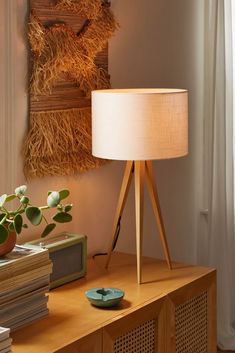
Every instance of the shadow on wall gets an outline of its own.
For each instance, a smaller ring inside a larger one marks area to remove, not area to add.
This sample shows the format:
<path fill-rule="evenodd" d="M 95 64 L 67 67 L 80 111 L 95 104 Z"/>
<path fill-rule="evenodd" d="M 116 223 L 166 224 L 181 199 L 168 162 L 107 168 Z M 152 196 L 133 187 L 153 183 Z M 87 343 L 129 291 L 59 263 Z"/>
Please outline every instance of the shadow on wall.
<path fill-rule="evenodd" d="M 195 262 L 196 254 L 197 224 L 201 202 L 203 127 L 203 92 L 202 88 L 203 80 L 203 27 L 204 5 L 203 0 L 180 0 L 176 2 L 169 0 L 150 0 L 146 2 L 139 0 L 122 1 L 112 0 L 112 8 L 120 24 L 120 29 L 110 43 L 109 52 L 110 71 L 113 88 L 130 87 L 144 87 L 185 88 L 189 90 L 189 157 L 155 162 L 155 169 L 163 215 L 165 222 L 167 236 L 172 256 L 176 260 Z M 147 199 L 145 208 L 144 254 L 156 257 L 162 254 L 151 209 Z M 130 242 L 125 236 L 118 242 L 118 248 L 122 250 L 135 251 L 135 241 Z M 131 221 L 125 220 L 128 233 L 134 233 L 132 216 Z M 128 206 L 128 213 L 134 204 L 134 199 Z"/>

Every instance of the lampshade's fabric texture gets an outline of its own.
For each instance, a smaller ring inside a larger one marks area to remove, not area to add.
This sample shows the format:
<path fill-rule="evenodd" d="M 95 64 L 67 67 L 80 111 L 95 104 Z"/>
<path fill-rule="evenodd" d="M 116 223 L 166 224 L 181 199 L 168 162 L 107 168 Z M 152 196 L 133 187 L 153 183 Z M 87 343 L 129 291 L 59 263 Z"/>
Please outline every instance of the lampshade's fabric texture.
<path fill-rule="evenodd" d="M 112 89 L 108 90 L 100 90 L 92 92 L 92 152 L 94 156 L 110 159 L 119 160 L 141 160 L 164 159 L 185 156 L 188 152 L 188 94 L 187 90 L 177 89 Z"/>

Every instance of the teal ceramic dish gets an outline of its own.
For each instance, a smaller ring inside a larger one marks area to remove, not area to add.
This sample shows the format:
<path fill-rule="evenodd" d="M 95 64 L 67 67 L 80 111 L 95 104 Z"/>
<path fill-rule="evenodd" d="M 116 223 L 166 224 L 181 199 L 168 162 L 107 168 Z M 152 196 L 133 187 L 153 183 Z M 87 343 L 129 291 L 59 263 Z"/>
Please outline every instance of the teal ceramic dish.
<path fill-rule="evenodd" d="M 118 305 L 124 296 L 124 292 L 120 289 L 116 288 L 93 288 L 86 291 L 85 294 L 88 299 L 92 305 L 100 307 L 110 307 Z"/>

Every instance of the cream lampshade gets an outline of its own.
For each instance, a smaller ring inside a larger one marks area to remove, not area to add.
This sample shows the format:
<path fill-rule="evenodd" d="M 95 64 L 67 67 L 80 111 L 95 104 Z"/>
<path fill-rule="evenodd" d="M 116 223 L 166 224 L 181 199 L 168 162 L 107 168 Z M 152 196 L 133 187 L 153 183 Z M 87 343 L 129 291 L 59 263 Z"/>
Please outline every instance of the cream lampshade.
<path fill-rule="evenodd" d="M 141 283 L 141 269 L 143 198 L 143 182 L 146 174 L 147 184 L 163 247 L 169 268 L 171 268 L 171 262 L 159 203 L 153 173 L 151 160 L 158 159 L 166 159 L 184 156 L 188 153 L 188 91 L 183 89 L 111 89 L 107 90 L 92 91 L 92 152 L 94 156 L 104 158 L 116 160 L 128 160 L 120 193 L 114 224 L 113 237 L 108 254 L 107 267 L 110 259 L 111 252 L 116 241 L 116 231 L 124 206 L 130 183 L 133 168 L 135 172 L 136 207 L 137 257 L 138 282 Z"/>

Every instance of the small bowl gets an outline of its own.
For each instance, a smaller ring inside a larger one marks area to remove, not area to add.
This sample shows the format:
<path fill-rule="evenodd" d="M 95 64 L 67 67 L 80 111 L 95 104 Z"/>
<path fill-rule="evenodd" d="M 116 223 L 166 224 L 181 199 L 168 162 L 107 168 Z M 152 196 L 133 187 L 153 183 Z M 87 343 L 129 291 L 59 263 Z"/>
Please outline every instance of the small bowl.
<path fill-rule="evenodd" d="M 124 292 L 120 289 L 116 288 L 93 288 L 86 291 L 85 294 L 88 299 L 92 305 L 100 307 L 112 307 L 118 305 L 124 296 Z"/>

